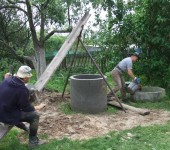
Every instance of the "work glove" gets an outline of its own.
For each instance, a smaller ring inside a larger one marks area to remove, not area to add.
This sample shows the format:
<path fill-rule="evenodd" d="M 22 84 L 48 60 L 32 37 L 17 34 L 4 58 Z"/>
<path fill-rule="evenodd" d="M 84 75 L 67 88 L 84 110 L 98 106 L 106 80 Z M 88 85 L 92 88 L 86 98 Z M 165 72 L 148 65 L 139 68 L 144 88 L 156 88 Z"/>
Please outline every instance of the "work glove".
<path fill-rule="evenodd" d="M 136 84 L 140 84 L 141 81 L 140 78 L 135 77 L 134 81 Z"/>

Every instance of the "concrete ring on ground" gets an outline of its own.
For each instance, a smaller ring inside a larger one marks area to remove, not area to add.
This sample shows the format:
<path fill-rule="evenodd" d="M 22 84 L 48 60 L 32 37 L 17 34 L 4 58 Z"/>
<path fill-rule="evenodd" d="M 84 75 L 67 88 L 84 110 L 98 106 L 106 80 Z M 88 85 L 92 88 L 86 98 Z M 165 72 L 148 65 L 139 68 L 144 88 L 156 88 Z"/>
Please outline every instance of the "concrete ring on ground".
<path fill-rule="evenodd" d="M 159 100 L 165 96 L 166 95 L 165 93 L 165 89 L 164 89 L 160 87 L 144 86 L 141 91 L 136 91 L 134 95 L 133 94 L 133 99 L 136 101 L 155 101 Z"/>
<path fill-rule="evenodd" d="M 71 103 L 71 108 L 73 111 L 77 111 L 85 113 L 97 113 L 105 111 L 107 108 L 107 87 L 105 82 L 101 75 L 97 74 L 81 74 L 77 75 L 74 75 L 70 77 L 70 94 L 71 98 L 70 105 Z M 105 77 L 106 79 L 106 76 Z"/>

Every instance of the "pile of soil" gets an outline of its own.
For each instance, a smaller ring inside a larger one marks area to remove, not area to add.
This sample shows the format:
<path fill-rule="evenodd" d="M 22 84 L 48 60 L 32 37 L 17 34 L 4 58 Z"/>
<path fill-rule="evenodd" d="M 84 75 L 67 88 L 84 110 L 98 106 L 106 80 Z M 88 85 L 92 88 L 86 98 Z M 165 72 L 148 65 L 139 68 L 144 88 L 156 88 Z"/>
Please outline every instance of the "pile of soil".
<path fill-rule="evenodd" d="M 40 116 L 39 134 L 47 134 L 49 138 L 53 139 L 56 138 L 61 138 L 65 137 L 73 139 L 87 139 L 103 135 L 111 131 L 118 131 L 128 129 L 130 129 L 137 126 L 147 126 L 155 124 L 163 124 L 170 120 L 170 112 L 162 110 L 151 110 L 149 115 L 143 116 L 131 111 L 127 111 L 127 114 L 120 110 L 115 114 L 108 113 L 94 114 L 83 114 L 79 113 L 68 115 L 64 114 L 60 109 L 61 103 L 66 102 L 64 103 L 69 103 L 70 98 L 64 99 L 62 99 L 60 94 L 53 92 L 44 91 L 44 92 L 40 94 L 41 101 L 47 105 L 40 111 L 41 117 Z"/>

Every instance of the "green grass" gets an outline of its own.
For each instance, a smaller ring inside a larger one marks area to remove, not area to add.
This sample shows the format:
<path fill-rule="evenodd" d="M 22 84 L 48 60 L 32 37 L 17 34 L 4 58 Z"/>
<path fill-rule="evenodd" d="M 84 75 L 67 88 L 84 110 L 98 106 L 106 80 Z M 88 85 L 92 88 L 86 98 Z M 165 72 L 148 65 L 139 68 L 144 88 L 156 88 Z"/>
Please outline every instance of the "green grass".
<path fill-rule="evenodd" d="M 168 124 L 162 125 L 155 125 L 147 127 L 139 127 L 141 126 L 132 129 L 118 132 L 112 132 L 104 136 L 87 140 L 72 140 L 65 138 L 61 140 L 53 140 L 49 141 L 46 145 L 44 145 L 34 149 L 37 150 L 88 150 L 169 150 L 170 148 L 170 122 L 166 123 Z M 26 150 L 27 148 L 27 144 L 20 144 L 19 141 L 16 136 L 17 134 L 16 130 L 12 130 L 0 143 L 0 150 Z"/>
<path fill-rule="evenodd" d="M 76 114 L 76 112 L 72 111 L 70 106 L 69 102 L 64 102 L 60 104 L 60 109 L 63 113 L 68 114 Z"/>
<path fill-rule="evenodd" d="M 18 137 L 16 137 L 18 133 L 17 130 L 11 130 L 0 142 L 0 150 L 24 150 L 28 149 L 26 147 L 26 145 L 24 145 L 20 144 L 20 141 L 16 138 Z"/>
<path fill-rule="evenodd" d="M 68 75 L 68 73 L 66 70 L 65 72 L 61 71 L 60 72 L 56 72 L 48 82 L 46 86 L 44 87 L 47 89 L 51 91 L 54 91 L 62 93 L 64 88 L 64 86 L 66 83 L 66 79 Z M 69 91 L 69 87 L 70 83 L 69 82 L 69 78 L 67 84 L 65 91 L 67 92 Z"/>
<path fill-rule="evenodd" d="M 68 102 L 62 102 L 60 105 L 60 109 L 63 113 L 68 114 L 75 114 L 80 112 L 78 112 L 72 111 L 70 105 L 70 103 Z M 106 114 L 108 113 L 109 114 L 118 112 L 118 109 L 116 107 L 108 106 L 107 110 L 103 113 L 107 113 Z"/>

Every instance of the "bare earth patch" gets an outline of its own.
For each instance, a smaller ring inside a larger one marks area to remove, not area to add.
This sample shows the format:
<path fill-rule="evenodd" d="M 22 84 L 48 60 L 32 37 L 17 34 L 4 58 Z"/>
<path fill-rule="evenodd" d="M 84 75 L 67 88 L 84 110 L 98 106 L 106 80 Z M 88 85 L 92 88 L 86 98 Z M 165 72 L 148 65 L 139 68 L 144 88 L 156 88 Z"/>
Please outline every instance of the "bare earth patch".
<path fill-rule="evenodd" d="M 137 126 L 147 126 L 155 124 L 163 124 L 170 120 L 170 112 L 161 110 L 151 110 L 151 112 L 149 115 L 143 116 L 131 111 L 127 111 L 127 114 L 120 110 L 118 113 L 114 114 L 103 113 L 99 114 L 91 115 L 93 114 L 83 114 L 79 113 L 70 115 L 67 115 L 60 111 L 59 107 L 61 102 L 63 101 L 61 97 L 54 92 L 49 92 L 45 91 L 40 95 L 41 97 L 41 101 L 45 103 L 46 103 L 46 107 L 41 110 L 40 115 L 41 113 L 39 131 L 37 131 L 41 134 L 47 134 L 49 138 L 53 139 L 56 138 L 61 138 L 65 137 L 73 139 L 88 139 L 94 137 L 95 137 L 106 134 L 111 131 L 117 131 L 121 130 L 130 129 Z"/>

